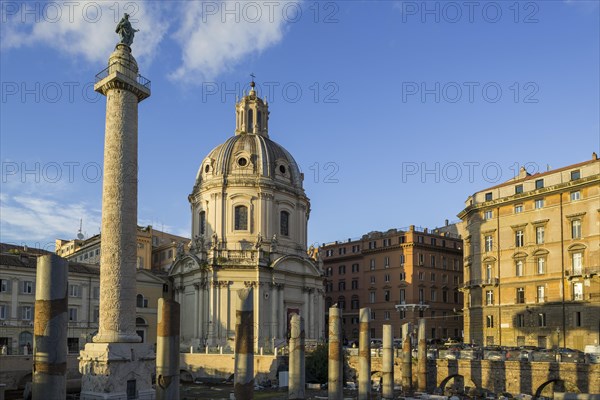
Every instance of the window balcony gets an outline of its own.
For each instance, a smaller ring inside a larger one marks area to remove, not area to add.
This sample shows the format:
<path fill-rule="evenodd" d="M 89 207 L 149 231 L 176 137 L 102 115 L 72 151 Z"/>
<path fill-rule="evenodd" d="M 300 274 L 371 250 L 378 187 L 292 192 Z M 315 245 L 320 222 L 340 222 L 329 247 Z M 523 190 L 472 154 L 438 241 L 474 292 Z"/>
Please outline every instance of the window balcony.
<path fill-rule="evenodd" d="M 536 303 L 546 303 L 547 301 L 547 296 L 543 296 L 539 297 L 536 297 Z"/>
<path fill-rule="evenodd" d="M 499 282 L 499 278 L 486 278 L 484 279 L 479 279 L 471 280 L 467 281 L 459 286 L 461 288 L 468 288 L 478 286 L 482 287 L 489 286 L 498 286 Z"/>
<path fill-rule="evenodd" d="M 595 266 L 591 267 L 587 267 L 583 268 L 583 267 L 572 268 L 565 271 L 566 276 L 569 278 L 584 276 L 589 277 L 600 274 L 600 266 Z"/>

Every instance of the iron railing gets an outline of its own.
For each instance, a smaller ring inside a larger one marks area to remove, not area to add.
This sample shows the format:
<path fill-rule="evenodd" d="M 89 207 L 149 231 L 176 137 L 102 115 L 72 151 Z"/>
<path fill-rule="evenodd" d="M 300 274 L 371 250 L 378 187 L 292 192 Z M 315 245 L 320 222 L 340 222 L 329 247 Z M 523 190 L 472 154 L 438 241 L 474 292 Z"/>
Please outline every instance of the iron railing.
<path fill-rule="evenodd" d="M 95 79 L 96 84 L 108 76 L 110 72 L 116 70 L 120 70 L 115 68 L 116 65 L 119 65 L 126 69 L 130 69 L 130 67 L 120 61 L 115 61 L 110 65 L 103 70 L 96 74 Z M 137 83 L 151 90 L 151 81 L 145 77 L 138 73 L 136 79 Z"/>

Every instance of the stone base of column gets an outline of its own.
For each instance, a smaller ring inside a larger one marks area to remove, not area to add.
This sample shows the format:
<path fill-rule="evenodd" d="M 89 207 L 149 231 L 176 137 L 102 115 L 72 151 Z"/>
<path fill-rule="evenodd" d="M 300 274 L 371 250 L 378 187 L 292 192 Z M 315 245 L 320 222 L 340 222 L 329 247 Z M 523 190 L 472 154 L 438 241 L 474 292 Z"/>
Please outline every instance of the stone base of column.
<path fill-rule="evenodd" d="M 152 375 L 155 371 L 155 363 L 156 357 L 152 345 L 145 343 L 87 343 L 84 350 L 80 351 L 79 362 L 79 369 L 82 375 L 82 383 L 81 400 L 115 399 L 128 399 L 128 392 L 134 391 L 135 395 L 134 399 L 143 400 L 155 400 L 155 392 L 152 386 Z"/>

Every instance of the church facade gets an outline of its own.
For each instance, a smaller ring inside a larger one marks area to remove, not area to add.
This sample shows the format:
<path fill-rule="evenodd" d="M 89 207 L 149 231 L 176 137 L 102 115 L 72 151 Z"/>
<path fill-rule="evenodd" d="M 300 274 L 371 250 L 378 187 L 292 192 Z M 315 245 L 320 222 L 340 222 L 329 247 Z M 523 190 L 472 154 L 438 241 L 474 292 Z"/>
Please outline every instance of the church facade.
<path fill-rule="evenodd" d="M 324 319 L 323 278 L 320 264 L 307 253 L 307 224 L 310 212 L 310 203 L 303 189 L 303 175 L 291 154 L 269 138 L 268 130 L 269 118 L 268 104 L 258 96 L 251 82 L 252 90 L 236 104 L 236 134 L 210 152 L 200 165 L 192 192 L 189 196 L 192 218 L 192 239 L 188 253 L 181 249 L 169 272 L 174 284 L 175 298 L 181 305 L 181 339 L 184 346 L 214 346 L 235 347 L 235 323 L 238 297 L 236 291 L 243 288 L 254 287 L 255 348 L 271 349 L 286 343 L 291 313 L 298 313 L 305 319 L 306 339 L 319 339 L 324 337 Z"/>

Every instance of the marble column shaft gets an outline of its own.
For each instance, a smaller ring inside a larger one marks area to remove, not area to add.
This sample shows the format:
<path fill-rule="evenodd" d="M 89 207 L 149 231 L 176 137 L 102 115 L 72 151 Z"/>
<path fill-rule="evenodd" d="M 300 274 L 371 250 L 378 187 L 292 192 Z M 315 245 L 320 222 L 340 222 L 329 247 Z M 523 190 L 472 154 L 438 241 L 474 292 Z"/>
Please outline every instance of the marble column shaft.
<path fill-rule="evenodd" d="M 343 396 L 343 368 L 341 326 L 341 310 L 336 307 L 331 307 L 329 310 L 329 332 L 328 375 L 328 400 L 342 400 Z"/>
<path fill-rule="evenodd" d="M 427 354 L 426 331 L 426 321 L 424 318 L 420 318 L 418 326 L 418 387 L 418 391 L 422 392 L 426 392 L 427 386 L 426 377 L 427 379 Z"/>
<path fill-rule="evenodd" d="M 253 301 L 253 288 L 236 290 L 239 298 L 239 308 L 236 313 L 235 342 L 235 360 L 234 383 L 234 392 L 236 400 L 249 400 L 253 399 L 254 382 L 254 362 L 253 358 L 254 342 Z"/>
<path fill-rule="evenodd" d="M 98 334 L 93 338 L 96 343 L 140 342 L 141 338 L 137 335 L 135 322 L 136 298 L 137 232 L 138 156 L 138 106 L 139 98 L 134 89 L 128 90 L 112 84 L 100 89 L 106 96 L 106 126 L 105 131 L 101 230 L 102 234 L 100 270 L 100 306 Z M 128 47 L 119 45 L 108 63 L 127 77 L 137 79 L 138 69 Z M 113 62 L 127 57 L 128 62 L 121 64 Z"/>
<path fill-rule="evenodd" d="M 297 314 L 293 314 L 291 317 L 290 326 L 291 328 L 289 344 L 289 374 L 288 399 L 305 399 L 305 330 L 304 319 Z"/>
<path fill-rule="evenodd" d="M 405 393 L 412 391 L 412 354 L 411 338 L 409 330 L 409 324 L 403 324 L 403 332 L 405 332 L 405 336 L 403 337 L 402 354 L 402 388 Z"/>
<path fill-rule="evenodd" d="M 156 400 L 179 400 L 179 356 L 180 334 L 180 304 L 170 299 L 160 298 L 158 304 L 157 339 L 156 370 Z"/>
<path fill-rule="evenodd" d="M 391 325 L 383 325 L 383 342 L 382 349 L 383 353 L 382 362 L 382 372 L 383 376 L 382 383 L 382 399 L 394 399 L 394 362 L 393 333 Z"/>
<path fill-rule="evenodd" d="M 359 352 L 358 389 L 358 400 L 367 400 L 371 398 L 371 365 L 370 334 L 369 328 L 370 322 L 370 308 L 361 308 L 359 312 Z"/>
<path fill-rule="evenodd" d="M 63 400 L 66 396 L 67 339 L 68 313 L 68 261 L 56 255 L 41 255 L 37 260 L 35 313 L 34 320 L 33 360 L 32 400 Z"/>

